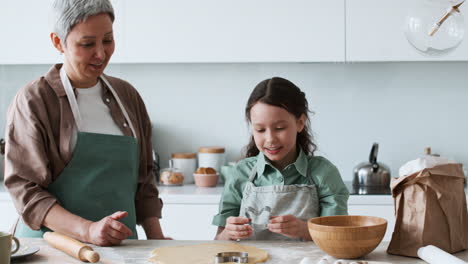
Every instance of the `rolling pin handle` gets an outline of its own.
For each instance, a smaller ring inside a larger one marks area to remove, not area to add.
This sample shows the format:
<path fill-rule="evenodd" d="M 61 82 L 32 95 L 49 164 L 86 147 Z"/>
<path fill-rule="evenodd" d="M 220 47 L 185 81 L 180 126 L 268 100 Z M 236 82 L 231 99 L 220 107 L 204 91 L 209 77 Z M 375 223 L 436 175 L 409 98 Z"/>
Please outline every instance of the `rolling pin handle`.
<path fill-rule="evenodd" d="M 85 248 L 82 252 L 82 257 L 88 261 L 92 263 L 95 263 L 99 261 L 100 257 L 98 253 L 94 251 L 87 248 Z"/>
<path fill-rule="evenodd" d="M 65 235 L 55 232 L 46 232 L 43 236 L 46 241 L 52 246 L 57 249 L 62 251 L 73 257 L 85 262 L 88 261 L 92 263 L 98 262 L 100 258 L 99 254 L 92 249 L 91 247 Z"/>

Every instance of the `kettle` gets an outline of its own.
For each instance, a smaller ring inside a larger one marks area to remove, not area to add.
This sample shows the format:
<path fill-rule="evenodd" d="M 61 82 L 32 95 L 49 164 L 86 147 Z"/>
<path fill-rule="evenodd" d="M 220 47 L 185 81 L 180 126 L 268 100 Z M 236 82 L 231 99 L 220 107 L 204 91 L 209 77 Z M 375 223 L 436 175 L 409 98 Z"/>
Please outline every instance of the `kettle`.
<path fill-rule="evenodd" d="M 387 166 L 382 163 L 377 162 L 378 147 L 378 143 L 374 143 L 371 150 L 369 158 L 369 162 L 364 162 L 359 164 L 354 168 L 353 189 L 354 193 L 359 194 L 390 194 L 390 180 L 391 174 L 390 170 Z"/>

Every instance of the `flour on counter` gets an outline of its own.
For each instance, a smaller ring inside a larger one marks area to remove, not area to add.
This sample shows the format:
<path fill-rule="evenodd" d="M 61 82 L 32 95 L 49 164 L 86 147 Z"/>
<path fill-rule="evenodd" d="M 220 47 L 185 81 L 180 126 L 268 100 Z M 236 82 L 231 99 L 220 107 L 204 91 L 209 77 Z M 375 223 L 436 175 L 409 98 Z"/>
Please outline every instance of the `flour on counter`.
<path fill-rule="evenodd" d="M 392 264 L 388 262 L 371 261 L 361 260 L 351 260 L 339 259 L 335 259 L 334 257 L 327 255 L 325 256 L 324 256 L 315 264 Z M 310 263 L 312 264 L 312 262 L 305 262 L 303 263 L 302 260 L 300 264 L 308 264 Z M 305 258 L 304 257 L 303 262 Z"/>

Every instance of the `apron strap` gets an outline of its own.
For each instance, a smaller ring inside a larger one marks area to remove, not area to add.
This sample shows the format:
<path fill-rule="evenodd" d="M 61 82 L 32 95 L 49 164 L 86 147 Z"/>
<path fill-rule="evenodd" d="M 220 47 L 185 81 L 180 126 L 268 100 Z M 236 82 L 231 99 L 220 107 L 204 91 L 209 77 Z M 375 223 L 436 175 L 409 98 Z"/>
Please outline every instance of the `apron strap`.
<path fill-rule="evenodd" d="M 315 183 L 312 178 L 310 171 L 311 171 L 311 167 L 309 162 L 307 162 L 306 177 L 309 183 L 309 185 L 315 185 Z"/>
<path fill-rule="evenodd" d="M 252 169 L 249 176 L 249 182 L 253 183 L 254 180 L 256 176 L 257 172 L 257 165 L 258 161 L 256 161 L 255 164 Z"/>
<path fill-rule="evenodd" d="M 78 131 L 82 131 L 82 119 L 79 110 L 78 104 L 74 93 L 73 88 L 67 75 L 65 70 L 65 66 L 63 65 L 60 71 L 60 77 L 63 85 L 70 105 L 75 121 Z M 101 75 L 100 77 L 108 87 L 116 100 L 120 108 L 123 113 L 126 120 L 130 127 L 134 137 L 136 138 L 137 136 L 135 129 L 132 123 L 126 110 L 116 92 L 105 76 Z"/>
<path fill-rule="evenodd" d="M 82 129 L 81 125 L 82 121 L 77 102 L 72 86 L 64 68 L 66 67 L 63 65 L 60 71 L 60 77 L 63 85 L 70 105 L 75 121 L 77 128 L 78 131 L 82 131 Z"/>
<path fill-rule="evenodd" d="M 121 101 L 116 92 L 112 86 L 104 75 L 100 75 L 101 78 L 108 87 L 112 93 L 116 100 L 124 115 L 124 116 L 128 123 L 130 127 L 135 138 L 137 137 L 137 135 L 133 125 L 125 108 Z"/>

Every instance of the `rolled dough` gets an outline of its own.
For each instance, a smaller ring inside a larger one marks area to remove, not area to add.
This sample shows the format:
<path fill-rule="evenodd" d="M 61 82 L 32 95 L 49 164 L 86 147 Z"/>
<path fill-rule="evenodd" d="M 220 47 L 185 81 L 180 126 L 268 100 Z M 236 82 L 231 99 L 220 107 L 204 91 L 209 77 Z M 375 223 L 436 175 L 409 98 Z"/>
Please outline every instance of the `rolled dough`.
<path fill-rule="evenodd" d="M 249 257 L 249 264 L 262 263 L 268 259 L 268 252 L 253 246 L 248 246 L 237 243 L 207 243 L 203 244 L 179 246 L 163 247 L 154 249 L 151 253 L 151 257 L 149 261 L 156 264 L 182 264 L 186 263 L 195 264 L 210 264 L 214 263 L 214 258 L 218 253 L 225 252 L 247 252 Z"/>

